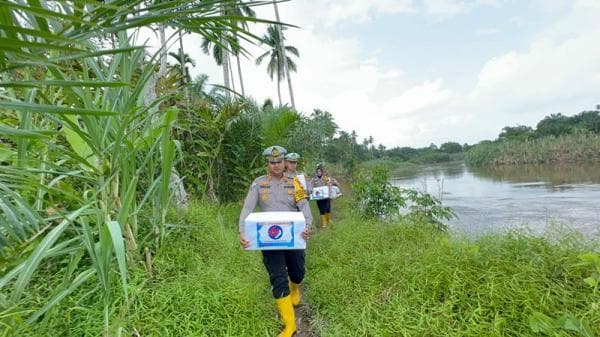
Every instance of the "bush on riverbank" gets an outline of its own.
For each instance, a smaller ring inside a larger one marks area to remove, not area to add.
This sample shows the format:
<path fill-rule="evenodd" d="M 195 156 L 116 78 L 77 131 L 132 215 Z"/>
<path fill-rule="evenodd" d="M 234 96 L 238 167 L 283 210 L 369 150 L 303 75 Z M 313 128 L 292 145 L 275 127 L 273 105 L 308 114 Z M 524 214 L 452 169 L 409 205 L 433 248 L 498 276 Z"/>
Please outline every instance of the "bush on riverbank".
<path fill-rule="evenodd" d="M 355 208 L 362 217 L 366 219 L 374 219 L 393 221 L 401 217 L 415 221 L 424 222 L 431 225 L 440 230 L 445 230 L 446 226 L 442 221 L 451 219 L 454 215 L 450 208 L 442 206 L 440 201 L 430 194 L 407 189 L 402 189 L 389 182 L 389 169 L 385 166 L 375 166 L 373 168 L 356 172 L 352 180 L 353 197 L 355 201 Z M 400 214 L 403 208 L 407 210 L 406 214 Z"/>
<path fill-rule="evenodd" d="M 573 134 L 563 135 L 557 137 L 551 136 L 523 141 L 506 141 L 500 140 L 492 142 L 486 141 L 479 144 L 470 149 L 465 155 L 465 162 L 469 165 L 475 166 L 488 165 L 540 164 L 547 163 L 595 162 L 600 161 L 600 134 L 596 134 L 582 132 Z"/>

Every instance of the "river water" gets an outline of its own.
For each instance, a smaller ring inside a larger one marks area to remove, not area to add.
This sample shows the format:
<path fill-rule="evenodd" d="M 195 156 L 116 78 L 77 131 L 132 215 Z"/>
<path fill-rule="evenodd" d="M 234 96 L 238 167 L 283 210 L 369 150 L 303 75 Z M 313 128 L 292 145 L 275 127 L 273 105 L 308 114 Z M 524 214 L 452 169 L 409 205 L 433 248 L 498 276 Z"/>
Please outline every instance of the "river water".
<path fill-rule="evenodd" d="M 536 165 L 507 166 L 496 168 L 468 168 L 462 161 L 443 164 L 424 166 L 412 172 L 395 172 L 391 180 L 396 186 L 415 189 L 427 192 L 441 199 L 443 205 L 451 207 L 458 217 L 450 221 L 450 225 L 453 230 L 472 234 L 501 231 L 508 229 L 526 230 L 535 234 L 542 234 L 550 227 L 560 227 L 579 231 L 588 236 L 596 237 L 600 236 L 600 164 Z"/>

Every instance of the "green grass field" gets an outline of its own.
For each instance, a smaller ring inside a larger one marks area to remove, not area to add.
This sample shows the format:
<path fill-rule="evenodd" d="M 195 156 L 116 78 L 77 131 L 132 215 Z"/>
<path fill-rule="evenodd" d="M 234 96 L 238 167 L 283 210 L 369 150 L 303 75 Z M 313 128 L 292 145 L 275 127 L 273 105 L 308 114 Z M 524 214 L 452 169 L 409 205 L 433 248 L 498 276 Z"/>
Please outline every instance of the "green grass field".
<path fill-rule="evenodd" d="M 424 224 L 364 222 L 352 212 L 352 204 L 346 196 L 333 204 L 334 224 L 325 230 L 317 230 L 308 249 L 305 301 L 309 305 L 311 329 L 316 336 L 600 336 L 600 292 L 583 281 L 593 273 L 592 267 L 583 265 L 579 256 L 584 246 L 573 236 L 551 244 L 547 240 L 515 234 L 494 235 L 470 241 L 439 232 Z M 130 272 L 129 305 L 121 297 L 112 304 L 111 336 L 275 336 L 279 328 L 266 274 L 258 252 L 245 252 L 239 249 L 237 239 L 237 220 L 239 205 L 219 206 L 215 204 L 193 203 L 188 214 L 171 213 L 171 221 L 174 225 L 161 253 L 154 257 L 153 279 L 148 279 L 141 263 Z M 83 287 L 78 293 L 66 299 L 35 325 L 20 331 L 7 331 L 7 336 L 102 336 L 102 304 L 98 295 L 85 295 L 92 289 Z M 49 276 L 49 289 L 61 282 Z M 31 297 L 31 304 L 42 303 L 44 298 Z M 543 329 L 549 333 L 534 332 L 536 328 Z"/>

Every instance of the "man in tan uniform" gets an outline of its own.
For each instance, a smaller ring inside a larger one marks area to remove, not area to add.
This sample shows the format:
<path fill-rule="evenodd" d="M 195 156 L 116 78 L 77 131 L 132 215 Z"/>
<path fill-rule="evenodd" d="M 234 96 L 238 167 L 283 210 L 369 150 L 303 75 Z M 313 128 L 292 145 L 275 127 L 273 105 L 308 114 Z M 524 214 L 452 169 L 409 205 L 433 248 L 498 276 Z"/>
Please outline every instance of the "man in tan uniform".
<path fill-rule="evenodd" d="M 286 153 L 285 149 L 279 146 L 271 146 L 262 153 L 268 159 L 268 175 L 258 177 L 253 182 L 246 197 L 239 219 L 240 244 L 245 248 L 251 244 L 244 236 L 244 220 L 258 205 L 261 211 L 301 211 L 305 217 L 306 229 L 302 234 L 304 239 L 308 240 L 311 232 L 312 218 L 308 202 L 308 196 L 305 190 L 297 187 L 293 179 L 284 174 L 284 157 Z M 269 274 L 270 282 L 272 286 L 272 293 L 276 301 L 277 307 L 285 327 L 278 337 L 291 337 L 296 331 L 295 317 L 293 306 L 300 304 L 300 292 L 299 285 L 303 280 L 305 272 L 305 250 L 262 250 L 263 262 Z"/>
<path fill-rule="evenodd" d="M 298 162 L 301 156 L 297 153 L 292 152 L 285 155 L 285 173 L 289 178 L 294 179 L 294 184 L 301 184 L 301 188 L 303 189 L 310 195 L 311 191 L 310 190 L 310 182 L 307 177 L 303 172 L 298 172 L 297 170 Z"/>

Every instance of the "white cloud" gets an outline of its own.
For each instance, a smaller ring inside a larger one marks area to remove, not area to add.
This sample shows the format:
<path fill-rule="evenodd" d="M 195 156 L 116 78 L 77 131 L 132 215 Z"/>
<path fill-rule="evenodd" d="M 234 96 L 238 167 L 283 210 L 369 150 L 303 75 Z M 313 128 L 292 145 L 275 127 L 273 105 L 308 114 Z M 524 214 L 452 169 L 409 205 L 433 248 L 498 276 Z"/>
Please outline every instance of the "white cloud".
<path fill-rule="evenodd" d="M 423 12 L 438 19 L 447 19 L 457 15 L 466 13 L 477 7 L 483 6 L 498 7 L 502 6 L 505 2 L 504 0 L 478 0 L 474 1 L 456 0 L 424 0 L 423 5 Z"/>
<path fill-rule="evenodd" d="M 444 17 L 449 16 L 453 16 L 460 13 L 466 12 L 468 8 L 467 4 L 465 2 L 457 0 L 424 0 L 424 8 L 426 13 L 431 15 Z"/>
<path fill-rule="evenodd" d="M 368 1 L 360 0 L 326 0 L 323 5 L 323 1 L 319 1 L 319 7 L 325 7 L 322 11 L 325 22 L 327 26 L 332 26 L 341 21 L 348 20 L 355 22 L 366 22 L 371 21 L 374 16 L 383 14 L 410 13 L 414 12 L 415 10 L 412 0 L 372 0 Z"/>
<path fill-rule="evenodd" d="M 478 29 L 476 30 L 476 34 L 480 36 L 486 36 L 493 35 L 501 33 L 501 30 L 497 28 L 493 28 L 492 27 L 488 28 L 484 28 Z"/>
<path fill-rule="evenodd" d="M 343 130 L 356 130 L 361 138 L 371 135 L 386 146 L 425 146 L 432 142 L 439 144 L 446 141 L 473 142 L 496 137 L 502 126 L 521 124 L 532 125 L 545 115 L 557 112 L 574 112 L 595 106 L 600 86 L 600 26 L 600 1 L 580 0 L 556 22 L 545 31 L 538 33 L 527 48 L 511 50 L 492 58 L 480 66 L 480 72 L 462 75 L 473 78 L 475 84 L 470 88 L 460 90 L 446 86 L 451 80 L 437 77 L 418 82 L 411 79 L 411 72 L 396 65 L 384 64 L 380 61 L 386 46 L 374 51 L 366 49 L 357 38 L 342 38 L 325 29 L 321 29 L 326 20 L 352 22 L 367 20 L 383 13 L 385 1 L 346 1 L 344 11 L 334 18 L 329 16 L 337 1 L 306 0 L 280 3 L 280 8 L 283 20 L 303 27 L 303 29 L 289 29 L 286 33 L 287 40 L 299 49 L 301 57 L 298 61 L 298 73 L 292 75 L 297 107 L 306 114 L 317 108 L 330 111 Z M 242 61 L 246 91 L 260 102 L 267 97 L 277 100 L 276 85 L 266 75 L 265 66 L 256 67 L 252 59 Z M 211 82 L 222 82 L 222 73 L 210 58 L 201 54 L 198 39 L 191 39 L 188 35 L 184 48 L 198 63 L 193 73 L 209 73 Z M 501 1 L 445 1 L 451 5 L 429 1 L 430 6 L 439 6 L 430 13 L 457 14 L 479 5 L 494 6 L 502 5 Z M 398 4 L 397 12 L 410 12 L 415 8 L 410 1 L 388 2 Z M 259 17 L 272 18 L 272 6 L 259 9 Z M 249 49 L 256 58 L 263 49 L 251 45 Z M 282 88 L 283 100 L 288 102 L 287 85 L 284 81 Z"/>

